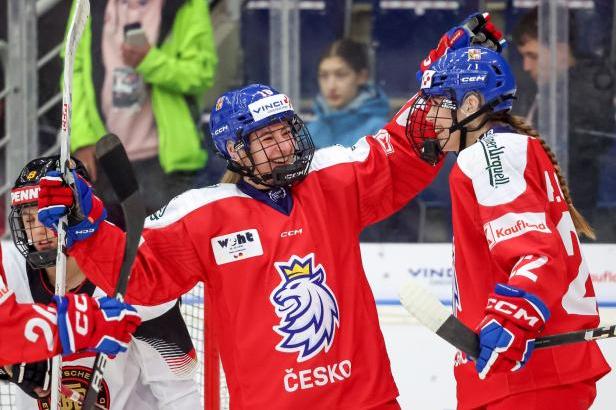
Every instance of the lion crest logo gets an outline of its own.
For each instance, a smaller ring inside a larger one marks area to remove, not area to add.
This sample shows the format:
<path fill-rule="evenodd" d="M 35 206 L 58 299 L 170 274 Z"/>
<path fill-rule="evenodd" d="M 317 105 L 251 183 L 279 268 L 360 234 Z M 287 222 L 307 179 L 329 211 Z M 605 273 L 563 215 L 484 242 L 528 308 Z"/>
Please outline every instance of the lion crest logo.
<path fill-rule="evenodd" d="M 283 337 L 282 341 L 276 346 L 276 350 L 287 353 L 298 353 L 297 361 L 302 362 L 308 360 L 316 355 L 324 348 L 326 353 L 333 344 L 336 330 L 339 326 L 339 310 L 335 295 L 326 283 L 326 272 L 321 265 L 315 265 L 313 252 L 302 258 L 294 255 L 287 262 L 275 262 L 275 267 L 282 279 L 281 283 L 271 293 L 270 300 L 275 309 L 275 312 L 280 319 L 280 324 L 273 327 L 274 331 Z"/>

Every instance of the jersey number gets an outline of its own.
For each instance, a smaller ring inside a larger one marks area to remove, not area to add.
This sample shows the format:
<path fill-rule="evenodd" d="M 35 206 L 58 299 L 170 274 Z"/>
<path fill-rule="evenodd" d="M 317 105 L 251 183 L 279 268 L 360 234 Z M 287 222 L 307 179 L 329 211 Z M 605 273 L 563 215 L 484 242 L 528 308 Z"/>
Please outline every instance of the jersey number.
<path fill-rule="evenodd" d="M 573 256 L 577 252 L 580 256 L 580 263 L 576 277 L 570 283 L 568 289 L 562 299 L 562 306 L 569 314 L 590 315 L 596 315 L 596 297 L 585 297 L 586 289 L 586 284 L 590 273 L 586 264 L 581 254 L 581 248 L 580 244 L 573 221 L 569 212 L 565 210 L 556 226 L 568 256 Z M 555 201 L 560 202 L 563 195 L 555 175 L 550 178 L 547 172 L 545 172 L 546 182 L 548 189 L 548 198 L 551 202 Z M 559 195 L 555 196 L 556 191 Z M 555 187 L 551 184 L 554 183 Z"/>

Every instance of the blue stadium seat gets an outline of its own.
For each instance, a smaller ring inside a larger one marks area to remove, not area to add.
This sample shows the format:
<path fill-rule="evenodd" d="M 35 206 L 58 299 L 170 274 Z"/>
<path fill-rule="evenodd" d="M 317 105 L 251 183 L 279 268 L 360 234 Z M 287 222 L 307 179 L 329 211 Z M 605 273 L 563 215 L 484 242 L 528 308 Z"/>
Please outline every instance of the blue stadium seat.
<path fill-rule="evenodd" d="M 301 94 L 303 98 L 312 98 L 318 91 L 316 75 L 318 59 L 326 46 L 343 35 L 344 22 L 345 2 L 339 1 L 299 1 L 301 8 L 300 12 Z M 246 1 L 242 11 L 241 37 L 244 55 L 244 83 L 258 82 L 270 83 L 269 68 L 269 1 Z"/>
<path fill-rule="evenodd" d="M 373 40 L 375 47 L 375 77 L 378 84 L 382 86 L 391 98 L 406 98 L 418 88 L 415 78 L 415 74 L 421 61 L 436 44 L 442 34 L 449 28 L 462 21 L 471 13 L 477 11 L 478 0 L 443 1 L 435 2 L 374 0 Z"/>

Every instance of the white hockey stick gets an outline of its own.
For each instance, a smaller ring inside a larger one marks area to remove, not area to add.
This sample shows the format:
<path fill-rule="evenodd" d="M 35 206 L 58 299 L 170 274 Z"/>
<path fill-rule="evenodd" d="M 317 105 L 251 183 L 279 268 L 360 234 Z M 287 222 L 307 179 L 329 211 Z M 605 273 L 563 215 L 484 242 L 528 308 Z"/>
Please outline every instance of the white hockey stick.
<path fill-rule="evenodd" d="M 75 9 L 66 40 L 65 47 L 63 78 L 63 90 L 62 113 L 60 136 L 60 170 L 67 183 L 75 185 L 70 168 L 70 137 L 72 102 L 72 86 L 73 68 L 76 50 L 90 12 L 90 5 L 89 0 L 77 0 Z M 60 221 L 57 228 L 58 240 L 56 264 L 56 272 L 55 293 L 61 296 L 65 295 L 66 277 L 66 235 L 67 219 L 65 215 Z M 51 410 L 57 410 L 59 405 L 59 398 L 61 379 L 61 355 L 57 355 L 52 360 Z"/>
<path fill-rule="evenodd" d="M 402 306 L 421 323 L 449 343 L 472 358 L 476 358 L 479 354 L 480 348 L 478 335 L 459 320 L 434 296 L 416 280 L 410 280 L 401 287 L 400 296 Z M 535 340 L 535 348 L 543 348 L 566 344 L 616 337 L 616 325 L 602 327 L 544 336 Z"/>

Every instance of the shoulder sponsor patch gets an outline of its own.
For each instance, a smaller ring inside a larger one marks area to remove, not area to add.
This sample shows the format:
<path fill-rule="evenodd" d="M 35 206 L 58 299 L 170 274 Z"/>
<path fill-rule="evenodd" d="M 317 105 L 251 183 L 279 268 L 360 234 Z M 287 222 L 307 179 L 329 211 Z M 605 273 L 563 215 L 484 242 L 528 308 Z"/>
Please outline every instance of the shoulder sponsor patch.
<path fill-rule="evenodd" d="M 218 265 L 234 262 L 257 256 L 263 255 L 263 251 L 258 232 L 256 229 L 251 229 L 240 231 L 212 238 L 211 244 L 215 259 Z"/>
<path fill-rule="evenodd" d="M 545 233 L 550 233 L 551 231 L 547 226 L 545 213 L 540 213 L 527 212 L 523 213 L 508 213 L 484 224 L 484 231 L 490 250 L 499 243 L 522 235 L 533 231 Z"/>

